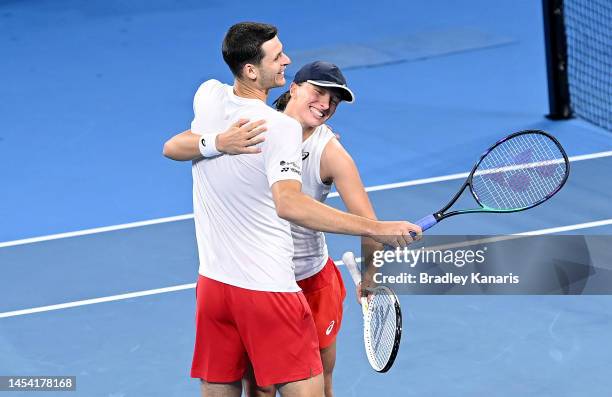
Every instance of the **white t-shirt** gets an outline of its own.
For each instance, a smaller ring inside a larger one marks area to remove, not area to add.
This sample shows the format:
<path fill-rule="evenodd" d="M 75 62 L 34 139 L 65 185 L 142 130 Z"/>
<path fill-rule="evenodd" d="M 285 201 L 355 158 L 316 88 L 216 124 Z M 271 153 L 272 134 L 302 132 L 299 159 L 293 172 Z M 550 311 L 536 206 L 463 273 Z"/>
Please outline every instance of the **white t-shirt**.
<path fill-rule="evenodd" d="M 194 98 L 194 119 L 191 126 L 192 131 L 199 134 L 224 131 L 241 117 L 252 121 L 266 119 L 265 141 L 258 145 L 263 153 L 240 155 L 225 155 L 193 161 L 192 167 L 194 216 L 200 263 L 199 272 L 203 276 L 231 285 L 252 290 L 284 292 L 300 291 L 295 281 L 293 258 L 293 243 L 289 222 L 278 217 L 271 192 L 271 186 L 277 181 L 290 179 L 301 181 L 301 127 L 297 121 L 267 106 L 263 101 L 238 97 L 233 92 L 233 87 L 211 79 L 200 86 Z"/>
<path fill-rule="evenodd" d="M 321 156 L 327 143 L 336 135 L 325 125 L 318 126 L 311 136 L 302 143 L 302 192 L 319 201 L 324 202 L 331 189 L 331 185 L 326 184 L 321 180 L 320 171 Z M 295 278 L 299 281 L 318 273 L 324 266 L 328 258 L 328 250 L 325 239 L 324 233 L 300 226 L 291 223 L 291 229 L 294 245 Z"/>

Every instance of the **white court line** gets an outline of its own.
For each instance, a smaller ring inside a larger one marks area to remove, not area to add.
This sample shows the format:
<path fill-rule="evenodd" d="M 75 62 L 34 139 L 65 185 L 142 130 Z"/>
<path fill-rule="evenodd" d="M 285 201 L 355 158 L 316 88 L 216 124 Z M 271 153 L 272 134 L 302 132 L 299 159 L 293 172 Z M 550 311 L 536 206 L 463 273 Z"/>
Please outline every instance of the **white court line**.
<path fill-rule="evenodd" d="M 456 243 L 439 246 L 429 247 L 425 248 L 428 250 L 433 250 L 450 249 L 458 247 L 501 241 L 528 236 L 536 236 L 590 228 L 599 227 L 601 226 L 612 225 L 612 218 L 599 221 L 590 222 L 571 225 L 530 231 L 508 235 L 492 237 L 478 240 L 471 240 L 467 242 Z M 338 265 L 343 265 L 342 261 L 333 261 Z M 356 262 L 361 262 L 361 258 L 355 257 Z"/>
<path fill-rule="evenodd" d="M 185 220 L 193 218 L 193 213 L 182 215 L 155 219 L 96 228 L 57 234 L 36 237 L 4 242 L 0 242 L 0 248 L 29 244 L 59 239 L 81 236 L 112 231 L 127 229 L 151 225 Z M 469 172 L 461 173 L 394 183 L 365 187 L 367 192 L 379 191 L 426 184 L 465 178 L 469 175 Z M 568 157 L 571 162 L 595 159 L 612 156 L 612 150 L 584 155 Z M 328 195 L 329 198 L 339 196 L 337 192 L 333 192 Z"/>
<path fill-rule="evenodd" d="M 0 313 L 0 318 L 4 318 L 24 315 L 43 312 L 63 309 L 94 304 L 128 299 L 145 296 L 165 293 L 195 288 L 195 283 L 186 284 L 155 289 L 122 294 L 98 298 L 83 300 L 64 303 L 27 309 L 13 311 Z"/>
<path fill-rule="evenodd" d="M 182 215 L 162 218 L 123 224 L 109 226 L 64 233 L 50 235 L 24 239 L 5 242 L 0 243 L 0 248 L 22 245 L 46 241 L 67 238 L 87 235 L 106 232 L 133 228 L 157 224 L 166 223 L 190 219 L 193 219 L 193 214 Z"/>
<path fill-rule="evenodd" d="M 473 175 L 478 176 L 491 174 L 504 173 L 508 171 L 512 171 L 528 169 L 533 168 L 542 168 L 557 164 L 565 164 L 565 159 L 558 159 L 556 160 L 549 160 L 537 162 L 525 163 L 515 165 L 496 168 L 492 168 L 478 171 Z"/>
<path fill-rule="evenodd" d="M 612 219 L 606 219 L 604 220 L 584 223 L 572 225 L 557 227 L 525 232 L 513 234 L 519 236 L 532 236 L 550 234 L 563 232 L 576 230 L 610 225 L 612 225 Z"/>
<path fill-rule="evenodd" d="M 0 313 L 0 318 L 5 318 L 63 309 L 100 303 L 107 302 L 116 301 L 145 296 L 165 293 L 195 288 L 195 283 L 184 284 L 168 287 L 116 295 L 52 305 L 12 311 Z M 555 233 L 596 227 L 608 225 L 612 225 L 612 218 L 603 220 L 591 222 L 537 230 L 514 234 L 516 236 L 526 236 L 550 234 Z M 344 264 L 341 260 L 334 261 L 339 266 Z M 356 258 L 358 262 L 360 258 Z"/>
<path fill-rule="evenodd" d="M 446 181 L 466 178 L 469 174 L 469 172 L 465 172 L 463 173 L 453 174 L 442 176 L 395 183 L 379 185 L 365 188 L 367 192 L 392 189 L 426 184 Z M 569 161 L 572 162 L 608 157 L 612 156 L 612 151 L 605 151 L 596 153 L 568 157 Z M 336 197 L 339 195 L 336 191 L 328 195 L 328 197 Z"/>

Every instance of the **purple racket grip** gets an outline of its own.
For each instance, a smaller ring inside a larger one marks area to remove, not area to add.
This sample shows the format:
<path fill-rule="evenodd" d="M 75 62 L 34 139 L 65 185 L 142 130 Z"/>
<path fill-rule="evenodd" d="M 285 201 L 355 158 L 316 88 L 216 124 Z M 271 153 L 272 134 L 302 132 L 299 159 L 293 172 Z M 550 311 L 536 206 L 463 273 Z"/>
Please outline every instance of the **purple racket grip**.
<path fill-rule="evenodd" d="M 437 221 L 434 216 L 435 215 L 429 215 L 425 217 L 424 217 L 416 222 L 416 224 L 420 226 L 422 228 L 422 232 L 430 228 L 435 225 Z"/>
<path fill-rule="evenodd" d="M 416 224 L 421 227 L 422 231 L 424 231 L 430 228 L 435 225 L 437 221 L 433 215 L 429 215 L 419 220 L 414 224 Z M 416 233 L 412 232 L 410 232 L 411 236 L 414 237 L 416 236 Z"/>

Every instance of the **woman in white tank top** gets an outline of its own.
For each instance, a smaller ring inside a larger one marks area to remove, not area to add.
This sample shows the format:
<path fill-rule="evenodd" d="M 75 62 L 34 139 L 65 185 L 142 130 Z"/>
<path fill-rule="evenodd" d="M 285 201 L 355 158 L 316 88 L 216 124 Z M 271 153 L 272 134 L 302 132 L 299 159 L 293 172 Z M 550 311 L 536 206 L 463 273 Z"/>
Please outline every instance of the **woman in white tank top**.
<path fill-rule="evenodd" d="M 346 85 L 346 80 L 337 66 L 324 62 L 313 62 L 302 67 L 295 76 L 289 90 L 278 98 L 275 102 L 277 109 L 297 120 L 303 127 L 302 166 L 302 191 L 323 203 L 334 184 L 349 213 L 373 219 L 377 219 L 354 161 L 338 140 L 330 128 L 324 124 L 333 116 L 340 101 L 354 102 L 354 95 Z M 333 331 L 334 340 L 327 346 L 321 346 L 321 356 L 324 368 L 325 390 L 326 397 L 332 397 L 332 376 L 336 355 L 336 343 L 335 338 L 340 324 L 323 320 L 327 311 L 320 306 L 334 304 L 329 297 L 318 299 L 318 291 L 307 291 L 309 280 L 316 279 L 317 275 L 324 272 L 324 268 L 329 259 L 327 247 L 323 233 L 292 224 L 292 232 L 294 244 L 294 261 L 296 278 L 311 306 L 319 334 L 320 342 Z M 257 391 L 262 395 L 274 395 L 269 388 Z M 380 248 L 374 240 L 364 242 L 373 245 L 375 249 Z M 339 298 L 341 319 L 341 306 L 344 295 Z M 316 311 L 323 311 L 323 315 L 318 315 Z M 311 295 L 316 302 L 312 304 Z M 335 273 L 341 279 L 340 272 Z"/>

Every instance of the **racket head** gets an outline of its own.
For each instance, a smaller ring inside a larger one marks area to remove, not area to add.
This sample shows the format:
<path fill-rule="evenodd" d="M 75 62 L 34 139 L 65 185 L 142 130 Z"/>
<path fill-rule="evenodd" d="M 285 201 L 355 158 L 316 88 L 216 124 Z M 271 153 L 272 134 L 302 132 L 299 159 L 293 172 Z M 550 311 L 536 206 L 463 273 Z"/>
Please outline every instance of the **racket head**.
<path fill-rule="evenodd" d="M 555 137 L 541 130 L 524 130 L 512 134 L 497 142 L 482 155 L 470 174 L 467 181 L 472 195 L 484 212 L 515 212 L 532 208 L 546 201 L 558 192 L 566 182 L 569 175 L 569 159 L 564 149 Z"/>
<path fill-rule="evenodd" d="M 392 290 L 385 286 L 378 286 L 373 289 L 369 298 L 362 298 L 362 306 L 364 309 L 364 344 L 368 361 L 374 370 L 381 373 L 387 372 L 393 365 L 399 349 L 402 331 L 402 318 L 401 309 L 398 298 Z"/>

